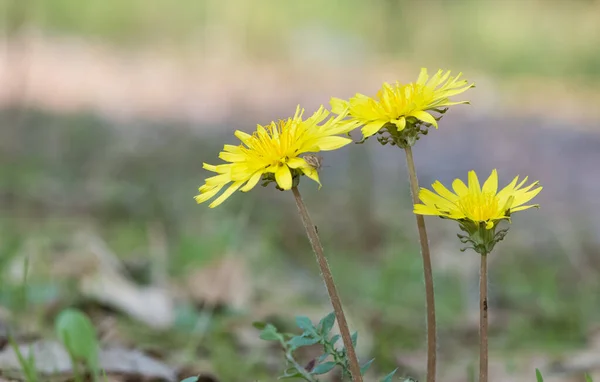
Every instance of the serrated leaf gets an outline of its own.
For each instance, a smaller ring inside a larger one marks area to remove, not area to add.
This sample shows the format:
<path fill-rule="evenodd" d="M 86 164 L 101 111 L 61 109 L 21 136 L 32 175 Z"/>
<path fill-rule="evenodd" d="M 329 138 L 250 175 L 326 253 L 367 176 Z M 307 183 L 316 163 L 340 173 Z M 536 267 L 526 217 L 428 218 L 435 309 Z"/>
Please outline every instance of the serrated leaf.
<path fill-rule="evenodd" d="M 330 342 L 332 345 L 336 345 L 334 344 L 342 337 L 338 334 L 334 335 L 331 339 Z"/>
<path fill-rule="evenodd" d="M 252 326 L 259 330 L 263 330 L 267 325 L 267 323 L 265 322 L 260 321 L 256 321 L 252 323 Z"/>
<path fill-rule="evenodd" d="M 586 382 L 593 382 L 592 378 L 590 377 L 592 376 L 588 376 L 590 375 L 586 373 L 585 376 Z"/>
<path fill-rule="evenodd" d="M 300 347 L 313 345 L 319 342 L 319 338 L 312 338 L 301 336 L 296 336 L 289 340 L 288 343 L 289 345 L 294 347 L 296 348 Z"/>
<path fill-rule="evenodd" d="M 306 332 L 311 333 L 316 333 L 316 329 L 313 324 L 311 320 L 308 317 L 304 316 L 297 316 L 295 319 L 296 323 L 298 327 Z"/>
<path fill-rule="evenodd" d="M 179 381 L 182 382 L 197 382 L 199 378 L 196 376 L 191 377 L 185 378 L 186 379 Z"/>
<path fill-rule="evenodd" d="M 383 378 L 380 382 L 391 382 L 393 377 L 397 371 L 399 369 L 397 368 L 390 373 L 384 377 Z"/>
<path fill-rule="evenodd" d="M 64 310 L 56 317 L 55 324 L 55 330 L 57 335 L 67 350 L 74 358 L 85 362 L 95 374 L 98 370 L 98 361 L 99 345 L 95 328 L 86 314 L 79 310 L 69 308 Z"/>
<path fill-rule="evenodd" d="M 278 332 L 276 327 L 271 324 L 267 324 L 260 334 L 259 337 L 260 338 L 267 341 L 279 341 L 283 339 L 282 335 Z"/>
<path fill-rule="evenodd" d="M 324 374 L 330 371 L 336 366 L 335 362 L 329 361 L 331 362 L 326 362 L 318 365 L 312 370 L 312 374 L 318 375 L 323 374 Z"/>
<path fill-rule="evenodd" d="M 324 317 L 319 323 L 319 329 L 320 333 L 323 337 L 327 337 L 329 334 L 335 323 L 336 317 L 335 319 L 335 314 L 336 313 L 332 312 L 331 313 Z"/>
<path fill-rule="evenodd" d="M 373 362 L 374 360 L 374 358 L 364 364 L 360 369 L 361 376 L 362 375 L 364 375 L 369 368 Z"/>
<path fill-rule="evenodd" d="M 536 376 L 537 382 L 543 382 L 543 378 L 541 373 L 539 369 L 536 368 Z"/>
<path fill-rule="evenodd" d="M 354 332 L 351 337 L 351 341 L 354 348 L 355 347 L 357 346 L 358 332 Z"/>

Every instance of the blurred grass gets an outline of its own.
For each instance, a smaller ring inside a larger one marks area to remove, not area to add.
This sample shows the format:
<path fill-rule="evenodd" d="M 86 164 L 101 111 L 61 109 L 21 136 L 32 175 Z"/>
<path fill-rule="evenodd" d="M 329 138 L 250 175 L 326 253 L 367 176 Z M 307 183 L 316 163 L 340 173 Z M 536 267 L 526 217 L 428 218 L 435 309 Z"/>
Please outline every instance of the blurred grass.
<path fill-rule="evenodd" d="M 491 1 L 457 0 L 453 1 L 431 0 L 427 1 L 393 0 L 362 1 L 358 0 L 304 0 L 300 2 L 273 0 L 241 0 L 231 1 L 209 0 L 181 0 L 175 3 L 167 0 L 154 0 L 150 3 L 143 0 L 90 0 L 83 2 L 75 0 L 53 0 L 29 3 L 28 17 L 32 25 L 52 34 L 57 33 L 102 40 L 121 45 L 158 44 L 204 51 L 207 55 L 212 53 L 207 44 L 228 45 L 250 58 L 285 60 L 298 49 L 307 49 L 294 43 L 300 35 L 314 51 L 339 50 L 371 59 L 396 58 L 434 67 L 450 66 L 505 76 L 531 75 L 561 77 L 573 80 L 596 79 L 600 77 L 600 24 L 596 21 L 600 9 L 600 2 L 592 0 L 558 1 L 527 0 Z M 10 2 L 1 2 L 0 9 L 10 16 L 8 9 Z M 358 41 L 361 48 L 353 52 L 355 45 L 348 45 L 348 41 Z"/>

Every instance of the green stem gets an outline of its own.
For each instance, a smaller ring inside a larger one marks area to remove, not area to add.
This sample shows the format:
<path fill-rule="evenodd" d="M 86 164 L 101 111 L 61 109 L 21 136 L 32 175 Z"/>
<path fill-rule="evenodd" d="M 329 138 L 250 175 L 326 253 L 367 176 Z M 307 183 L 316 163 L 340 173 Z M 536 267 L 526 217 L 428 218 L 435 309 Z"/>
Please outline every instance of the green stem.
<path fill-rule="evenodd" d="M 357 356 L 351 340 L 351 336 L 345 315 L 343 311 L 341 300 L 338 294 L 330 268 L 326 259 L 324 253 L 318 234 L 299 192 L 298 187 L 293 187 L 292 189 L 298 209 L 300 215 L 308 237 L 314 252 L 324 280 L 329 297 L 333 307 L 340 331 L 341 336 L 349 359 L 349 366 L 353 382 L 361 382 L 363 381 Z"/>
<path fill-rule="evenodd" d="M 480 277 L 480 359 L 479 382 L 488 382 L 488 312 L 487 289 L 487 254 L 481 254 Z"/>
<path fill-rule="evenodd" d="M 303 376 L 306 381 L 311 382 L 318 382 L 318 380 L 311 375 L 303 366 L 299 364 L 289 352 L 285 352 L 286 358 L 302 376 Z M 281 344 L 284 345 L 285 347 L 285 344 Z"/>
<path fill-rule="evenodd" d="M 424 218 L 422 215 L 415 214 L 420 243 L 424 274 L 426 299 L 427 321 L 427 382 L 435 382 L 436 376 L 436 359 L 437 355 L 436 332 L 436 318 L 434 288 L 430 251 Z M 419 186 L 411 146 L 406 146 L 405 151 L 408 171 L 409 175 L 413 204 L 419 203 Z"/>

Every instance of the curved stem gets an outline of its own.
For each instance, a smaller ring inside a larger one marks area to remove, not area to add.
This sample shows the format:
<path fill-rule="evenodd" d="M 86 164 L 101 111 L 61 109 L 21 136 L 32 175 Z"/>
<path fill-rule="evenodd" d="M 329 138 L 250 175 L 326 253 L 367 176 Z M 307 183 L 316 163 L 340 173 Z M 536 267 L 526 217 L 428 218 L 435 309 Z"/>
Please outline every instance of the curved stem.
<path fill-rule="evenodd" d="M 296 361 L 290 353 L 286 352 L 285 353 L 286 358 L 295 368 L 303 377 L 306 381 L 313 382 L 318 382 L 318 380 L 311 375 L 305 368 Z"/>
<path fill-rule="evenodd" d="M 424 274 L 426 299 L 427 321 L 427 382 L 434 382 L 436 378 L 436 359 L 437 355 L 436 320 L 435 303 L 433 277 L 430 252 L 424 217 L 421 215 L 415 214 L 420 243 Z M 419 203 L 418 195 L 419 189 L 418 181 L 411 147 L 409 145 L 405 150 L 407 164 L 410 181 L 413 204 Z"/>
<path fill-rule="evenodd" d="M 352 381 L 357 382 L 363 382 L 358 361 L 351 339 L 349 328 L 344 314 L 340 298 L 336 287 L 317 232 L 299 192 L 296 186 L 292 189 L 298 209 L 300 215 L 308 237 L 314 252 L 333 307 L 340 331 L 341 336 L 348 356 L 350 371 L 352 375 Z"/>
<path fill-rule="evenodd" d="M 487 254 L 481 254 L 480 277 L 480 359 L 479 382 L 488 382 L 488 313 L 487 290 Z"/>

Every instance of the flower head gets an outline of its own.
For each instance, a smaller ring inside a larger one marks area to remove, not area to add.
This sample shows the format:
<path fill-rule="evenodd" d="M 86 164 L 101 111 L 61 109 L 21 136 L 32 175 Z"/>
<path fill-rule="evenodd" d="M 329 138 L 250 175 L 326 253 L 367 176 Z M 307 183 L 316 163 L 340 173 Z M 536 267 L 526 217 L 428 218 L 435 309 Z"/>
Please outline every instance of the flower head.
<path fill-rule="evenodd" d="M 454 180 L 452 187 L 454 192 L 450 191 L 437 180 L 432 186 L 437 194 L 427 189 L 422 188 L 419 193 L 419 198 L 424 204 L 415 204 L 414 213 L 424 215 L 435 215 L 459 221 L 466 221 L 478 224 L 485 223 L 485 229 L 492 229 L 497 221 L 504 220 L 510 220 L 511 213 L 539 206 L 540 205 L 524 205 L 536 196 L 542 189 L 537 181 L 527 186 L 523 187 L 528 178 L 526 177 L 518 184 L 518 176 L 514 178 L 512 182 L 498 192 L 498 180 L 497 171 L 494 169 L 481 188 L 477 175 L 473 170 L 468 173 L 468 186 L 459 179 Z"/>
<path fill-rule="evenodd" d="M 423 122 L 437 127 L 437 119 L 429 112 L 434 111 L 439 113 L 443 112 L 442 108 L 457 104 L 469 103 L 468 101 L 450 102 L 449 97 L 459 94 L 474 86 L 465 80 L 460 80 L 461 72 L 455 77 L 450 76 L 450 71 L 444 72 L 440 70 L 430 78 L 426 69 L 422 68 L 419 76 L 416 82 L 407 84 L 396 83 L 391 85 L 385 82 L 375 98 L 358 93 L 348 101 L 333 97 L 330 102 L 334 113 L 342 112 L 348 109 L 350 118 L 359 122 L 362 127 L 362 135 L 366 138 L 375 134 L 386 125 L 391 125 L 399 132 L 405 129 L 408 122 Z"/>
<path fill-rule="evenodd" d="M 523 187 L 528 178 L 527 177 L 517 184 L 518 176 L 508 185 L 498 192 L 498 172 L 494 169 L 481 188 L 475 171 L 470 171 L 468 175 L 468 186 L 458 179 L 454 180 L 452 187 L 454 192 L 450 191 L 437 180 L 432 186 L 437 193 L 422 188 L 419 193 L 419 197 L 423 204 L 415 204 L 413 213 L 424 215 L 434 215 L 458 221 L 461 230 L 468 234 L 458 236 L 462 243 L 469 243 L 472 249 L 482 255 L 488 255 L 497 243 L 503 239 L 508 232 L 508 228 L 496 231 L 498 221 L 505 220 L 510 221 L 511 213 L 536 207 L 540 205 L 524 205 L 539 193 L 542 189 L 537 181 L 527 186 Z"/>
<path fill-rule="evenodd" d="M 305 120 L 301 119 L 304 111 L 298 106 L 294 117 L 269 124 L 264 126 L 258 125 L 256 131 L 251 135 L 237 130 L 234 135 L 243 143 L 237 146 L 226 145 L 218 157 L 229 163 L 217 165 L 203 164 L 204 169 L 217 173 L 217 175 L 207 178 L 204 185 L 199 188 L 200 194 L 194 197 L 199 204 L 215 197 L 226 185 L 230 186 L 208 206 L 212 208 L 217 206 L 239 189 L 244 192 L 252 190 L 262 178 L 268 181 L 274 181 L 281 190 L 290 190 L 301 175 L 305 175 L 320 184 L 318 169 L 300 155 L 305 153 L 335 150 L 353 142 L 348 138 L 337 136 L 353 130 L 358 124 L 353 121 L 342 121 L 347 114 L 343 113 L 320 124 L 329 116 L 329 112 L 321 106 L 313 115 Z"/>

